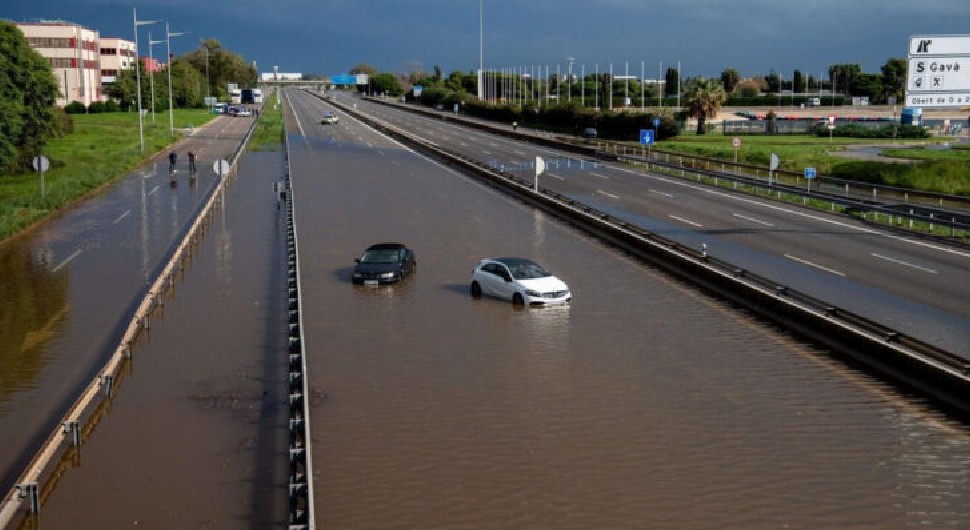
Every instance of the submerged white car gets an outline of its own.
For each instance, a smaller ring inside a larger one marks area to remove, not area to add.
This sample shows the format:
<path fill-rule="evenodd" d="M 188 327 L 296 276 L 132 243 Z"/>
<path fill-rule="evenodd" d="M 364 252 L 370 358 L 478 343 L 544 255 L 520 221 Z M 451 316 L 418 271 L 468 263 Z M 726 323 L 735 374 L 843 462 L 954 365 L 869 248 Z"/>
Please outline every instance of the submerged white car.
<path fill-rule="evenodd" d="M 470 286 L 470 296 L 477 298 L 484 295 L 512 301 L 515 305 L 547 305 L 565 303 L 571 301 L 571 292 L 564 282 L 551 274 L 538 264 L 528 259 L 509 257 L 482 259 L 473 271 Z"/>

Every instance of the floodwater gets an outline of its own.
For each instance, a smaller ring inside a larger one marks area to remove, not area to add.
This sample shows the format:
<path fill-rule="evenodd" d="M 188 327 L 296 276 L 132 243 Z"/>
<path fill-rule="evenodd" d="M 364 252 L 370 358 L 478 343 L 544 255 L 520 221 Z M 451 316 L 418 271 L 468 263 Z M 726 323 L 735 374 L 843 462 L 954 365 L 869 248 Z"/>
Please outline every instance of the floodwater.
<path fill-rule="evenodd" d="M 113 394 L 84 425 L 84 440 L 79 453 L 67 451 L 53 479 L 44 485 L 45 495 L 39 518 L 24 520 L 22 528 L 284 528 L 286 521 L 287 382 L 285 272 L 283 266 L 284 229 L 272 190 L 273 182 L 281 177 L 282 152 L 246 154 L 195 254 L 160 311 L 154 313 L 148 333 L 143 335 Z"/>
<path fill-rule="evenodd" d="M 911 396 L 831 359 L 828 352 L 652 269 L 561 222 L 415 155 L 341 116 L 341 125 L 323 131 L 310 113 L 322 104 L 292 93 L 308 138 L 294 136 L 291 151 L 310 383 L 316 524 L 317 529 L 585 529 L 596 528 L 891 529 L 917 526 L 970 528 L 970 429 Z M 282 227 L 271 189 L 281 167 L 279 155 L 249 153 L 184 275 L 128 365 L 116 391 L 87 426 L 80 453 L 68 453 L 38 517 L 24 528 L 282 528 L 286 522 L 286 453 L 285 278 L 281 268 Z M 561 307 L 530 309 L 467 294 L 468 280 L 476 260 L 499 254 L 534 258 L 570 284 L 575 300 Z M 419 271 L 400 285 L 372 288 L 350 284 L 353 260 L 366 245 L 382 241 L 402 241 L 416 250 Z M 58 323 L 55 298 L 37 314 Z"/>
<path fill-rule="evenodd" d="M 697 529 L 970 527 L 970 429 L 885 384 L 829 358 L 829 353 L 664 275 L 550 217 L 378 139 L 343 117 L 341 126 L 293 143 L 292 160 L 304 290 L 304 314 L 310 378 L 326 398 L 312 413 L 317 528 L 327 529 L 646 528 Z M 575 297 L 569 306 L 524 310 L 492 299 L 474 300 L 466 293 L 471 270 L 480 257 L 518 255 L 535 259 L 569 283 Z M 350 285 L 352 261 L 366 245 L 381 241 L 402 241 L 416 250 L 419 272 L 399 286 L 369 288 Z"/>

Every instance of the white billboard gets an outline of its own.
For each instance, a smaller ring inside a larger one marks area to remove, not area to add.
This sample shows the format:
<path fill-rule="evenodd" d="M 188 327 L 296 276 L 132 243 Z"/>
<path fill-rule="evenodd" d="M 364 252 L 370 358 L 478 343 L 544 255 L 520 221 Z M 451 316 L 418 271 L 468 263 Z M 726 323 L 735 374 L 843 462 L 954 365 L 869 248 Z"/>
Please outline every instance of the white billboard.
<path fill-rule="evenodd" d="M 905 105 L 915 107 L 959 107 L 970 106 L 970 35 L 918 35 L 910 38 Z"/>

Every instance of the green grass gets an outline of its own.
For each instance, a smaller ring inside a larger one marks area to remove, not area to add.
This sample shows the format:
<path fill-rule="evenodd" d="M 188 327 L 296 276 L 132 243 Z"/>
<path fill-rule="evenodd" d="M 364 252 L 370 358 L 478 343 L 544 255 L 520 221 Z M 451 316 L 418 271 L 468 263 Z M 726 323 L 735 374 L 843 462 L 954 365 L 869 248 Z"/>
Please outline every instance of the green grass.
<path fill-rule="evenodd" d="M 951 140 L 946 138 L 934 138 L 918 140 L 898 140 L 896 144 L 914 144 L 912 149 L 886 149 L 882 154 L 923 161 L 916 164 L 904 164 L 874 161 L 859 161 L 831 155 L 833 151 L 843 150 L 849 145 L 887 145 L 887 140 L 843 138 L 822 138 L 810 135 L 760 136 L 740 136 L 743 145 L 738 151 L 738 163 L 763 167 L 766 172 L 772 152 L 779 156 L 781 169 L 800 173 L 807 167 L 814 167 L 820 175 L 918 190 L 970 196 L 970 150 L 965 146 L 955 146 L 949 150 L 929 150 L 918 148 L 927 142 L 936 143 Z M 660 142 L 655 146 L 658 150 L 717 159 L 727 163 L 733 162 L 735 154 L 731 142 L 732 136 L 716 135 L 699 136 L 688 135 Z M 782 182 L 796 184 L 795 180 L 782 175 Z"/>
<path fill-rule="evenodd" d="M 173 112 L 176 137 L 170 137 L 168 113 L 157 113 L 153 125 L 150 113 L 144 120 L 145 152 L 140 152 L 137 113 L 113 113 L 73 115 L 74 131 L 64 137 L 51 140 L 41 153 L 50 160 L 51 169 L 45 173 L 45 199 L 41 198 L 39 173 L 0 176 L 0 241 L 54 214 L 61 208 L 82 199 L 96 189 L 121 177 L 179 139 L 181 135 L 177 129 L 202 126 L 214 117 L 205 110 L 181 109 Z"/>
<path fill-rule="evenodd" d="M 283 110 L 282 104 L 277 106 L 275 96 L 270 97 L 272 93 L 266 95 L 265 104 L 260 112 L 259 121 L 249 143 L 249 150 L 254 151 L 271 151 L 278 150 L 282 144 L 284 131 Z"/>
<path fill-rule="evenodd" d="M 951 149 L 924 149 L 920 148 L 902 149 L 886 149 L 881 153 L 886 156 L 916 160 L 927 161 L 935 161 L 946 160 L 961 161 L 970 163 L 970 146 L 964 145 L 962 146 L 952 146 Z"/>

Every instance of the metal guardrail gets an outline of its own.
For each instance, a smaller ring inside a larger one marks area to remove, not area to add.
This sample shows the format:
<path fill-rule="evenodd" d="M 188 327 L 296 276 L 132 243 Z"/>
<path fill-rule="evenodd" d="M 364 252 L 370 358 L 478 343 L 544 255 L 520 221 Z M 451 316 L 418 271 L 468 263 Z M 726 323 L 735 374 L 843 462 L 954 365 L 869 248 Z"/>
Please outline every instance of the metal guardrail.
<path fill-rule="evenodd" d="M 284 135 L 285 159 L 285 176 L 283 192 L 285 197 L 288 308 L 289 415 L 289 518 L 288 529 L 293 530 L 314 530 L 315 526 L 313 498 L 311 435 L 310 431 L 308 374 L 306 363 L 305 337 L 303 332 L 301 279 L 298 251 L 298 246 L 292 183 L 290 173 L 288 135 Z"/>
<path fill-rule="evenodd" d="M 917 190 L 843 179 L 822 175 L 815 178 L 816 191 L 812 197 L 816 197 L 821 186 L 844 190 L 844 194 L 828 193 L 828 196 L 853 200 L 870 207 L 869 211 L 879 211 L 913 219 L 949 226 L 947 219 L 961 220 L 961 216 L 970 216 L 970 197 Z M 527 129 L 511 130 L 507 126 L 479 120 L 471 120 L 459 115 L 401 103 L 381 98 L 366 98 L 370 101 L 447 121 L 455 121 L 474 128 L 547 146 L 568 150 L 589 156 L 624 155 L 631 159 L 641 148 L 610 140 L 589 140 L 565 136 L 545 137 L 530 133 Z M 660 156 L 664 157 L 668 165 L 707 171 L 712 175 L 718 171 L 711 168 L 722 167 L 719 176 L 723 178 L 748 176 L 752 185 L 765 186 L 766 179 L 758 180 L 759 173 L 763 171 L 768 177 L 765 167 L 658 149 L 651 149 L 651 161 L 660 163 Z M 797 182 L 805 177 L 800 173 L 787 170 L 777 170 L 774 175 Z M 799 193 L 799 185 L 788 185 L 793 193 Z M 913 207 L 915 214 L 910 218 L 907 206 Z"/>
<path fill-rule="evenodd" d="M 169 252 L 167 260 L 156 273 L 153 281 L 136 307 L 117 345 L 105 365 L 98 371 L 60 421 L 19 477 L 15 486 L 6 494 L 0 507 L 0 529 L 5 528 L 17 515 L 22 505 L 27 502 L 29 513 L 36 517 L 41 507 L 40 484 L 43 474 L 64 444 L 79 448 L 82 441 L 81 422 L 103 391 L 102 401 L 111 398 L 115 382 L 125 361 L 132 357 L 133 351 L 142 332 L 150 327 L 150 318 L 155 309 L 163 305 L 162 299 L 175 285 L 187 262 L 191 260 L 218 203 L 219 194 L 234 173 L 243 147 L 247 144 L 257 125 L 254 119 L 248 131 L 231 155 L 229 174 L 211 189 L 208 199 L 197 211 L 191 224 L 183 230 L 180 237 Z"/>
<path fill-rule="evenodd" d="M 962 415 L 970 415 L 970 360 L 779 283 L 708 255 L 705 250 L 693 249 L 540 186 L 536 189 L 534 183 L 522 180 L 511 174 L 497 171 L 480 162 L 448 151 L 397 127 L 335 101 L 328 101 L 377 129 L 439 160 L 469 171 L 488 182 L 560 217 L 573 222 L 606 241 L 617 245 L 662 268 L 753 310 L 765 317 L 797 330 L 819 342 L 836 347 L 843 346 L 840 351 L 863 363 L 924 392 Z"/>

